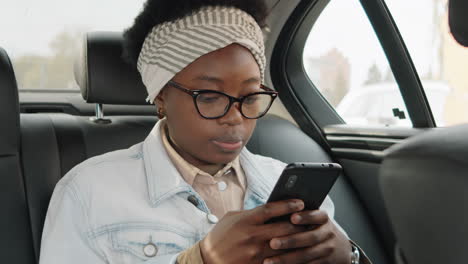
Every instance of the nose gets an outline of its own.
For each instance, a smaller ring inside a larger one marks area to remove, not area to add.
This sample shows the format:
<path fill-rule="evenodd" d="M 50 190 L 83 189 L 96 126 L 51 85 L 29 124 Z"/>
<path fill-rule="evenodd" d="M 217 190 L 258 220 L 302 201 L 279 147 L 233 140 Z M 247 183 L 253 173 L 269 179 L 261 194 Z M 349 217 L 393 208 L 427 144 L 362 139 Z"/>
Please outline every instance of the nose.
<path fill-rule="evenodd" d="M 238 102 L 234 102 L 231 106 L 227 113 L 222 117 L 218 119 L 220 123 L 221 124 L 234 125 L 238 125 L 241 123 L 242 123 L 244 117 L 242 115 L 240 109 L 240 103 Z"/>

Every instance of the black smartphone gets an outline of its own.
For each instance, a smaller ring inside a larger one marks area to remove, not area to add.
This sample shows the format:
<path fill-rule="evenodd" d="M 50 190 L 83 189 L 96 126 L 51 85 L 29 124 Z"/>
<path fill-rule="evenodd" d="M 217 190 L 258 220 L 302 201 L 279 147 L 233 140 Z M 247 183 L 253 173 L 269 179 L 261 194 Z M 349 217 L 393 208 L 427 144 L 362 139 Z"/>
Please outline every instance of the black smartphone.
<path fill-rule="evenodd" d="M 305 210 L 315 210 L 319 208 L 342 171 L 342 167 L 336 163 L 312 163 L 302 162 L 288 164 L 286 168 L 284 169 L 271 194 L 267 202 L 271 202 L 292 199 L 300 199 L 304 201 L 305 205 Z M 289 216 L 284 216 L 272 219 L 268 223 L 280 221 L 289 221 Z"/>

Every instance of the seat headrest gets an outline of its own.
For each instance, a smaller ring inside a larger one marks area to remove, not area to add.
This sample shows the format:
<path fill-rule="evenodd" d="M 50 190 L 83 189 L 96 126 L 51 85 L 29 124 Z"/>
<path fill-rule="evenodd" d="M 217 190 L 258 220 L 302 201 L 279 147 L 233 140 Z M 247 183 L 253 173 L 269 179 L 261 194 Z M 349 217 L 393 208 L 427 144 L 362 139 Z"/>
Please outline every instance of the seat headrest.
<path fill-rule="evenodd" d="M 465 207 L 468 203 L 468 194 L 467 190 L 468 182 L 468 124 L 454 127 L 438 129 L 418 135 L 392 147 L 387 152 L 382 164 L 380 172 L 380 182 L 383 196 L 396 236 L 399 245 L 408 263 L 457 263 L 468 258 L 466 247 L 468 243 L 468 229 L 466 225 L 468 218 L 468 211 Z"/>
<path fill-rule="evenodd" d="M 111 104 L 134 105 L 141 105 L 148 104 L 146 101 L 147 93 L 142 81 L 139 73 L 136 68 L 125 62 L 122 57 L 123 35 L 119 32 L 90 32 L 85 35 L 83 47 L 75 63 L 75 78 L 81 90 L 82 95 L 86 102 L 91 103 Z"/>
<path fill-rule="evenodd" d="M 18 152 L 19 146 L 19 106 L 18 91 L 16 79 L 12 65 L 8 55 L 4 49 L 0 48 L 0 104 L 1 108 L 0 115 L 0 123 L 2 124 L 2 128 L 0 131 L 0 157 L 2 156 L 11 155 Z"/>
<path fill-rule="evenodd" d="M 468 1 L 464 0 L 449 0 L 449 23 L 452 34 L 457 41 L 463 46 L 468 47 L 468 18 L 467 14 L 468 6 Z"/>

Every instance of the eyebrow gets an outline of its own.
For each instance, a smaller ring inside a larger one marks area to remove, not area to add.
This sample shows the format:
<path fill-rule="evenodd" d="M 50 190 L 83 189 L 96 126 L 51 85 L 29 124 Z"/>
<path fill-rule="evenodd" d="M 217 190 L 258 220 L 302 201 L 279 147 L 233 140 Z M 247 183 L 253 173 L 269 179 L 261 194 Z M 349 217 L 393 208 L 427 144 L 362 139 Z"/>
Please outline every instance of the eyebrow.
<path fill-rule="evenodd" d="M 212 82 L 220 84 L 224 84 L 224 81 L 221 79 L 216 77 L 205 75 L 201 75 L 196 77 L 192 80 L 199 80 Z M 257 83 L 261 82 L 259 77 L 252 77 L 242 82 L 244 84 Z"/>
<path fill-rule="evenodd" d="M 248 79 L 242 82 L 245 84 L 256 83 L 261 83 L 260 78 L 257 77 L 253 77 Z"/>
<path fill-rule="evenodd" d="M 201 75 L 196 77 L 192 80 L 199 80 L 212 82 L 220 84 L 222 84 L 225 82 L 221 79 L 216 77 L 205 75 Z"/>

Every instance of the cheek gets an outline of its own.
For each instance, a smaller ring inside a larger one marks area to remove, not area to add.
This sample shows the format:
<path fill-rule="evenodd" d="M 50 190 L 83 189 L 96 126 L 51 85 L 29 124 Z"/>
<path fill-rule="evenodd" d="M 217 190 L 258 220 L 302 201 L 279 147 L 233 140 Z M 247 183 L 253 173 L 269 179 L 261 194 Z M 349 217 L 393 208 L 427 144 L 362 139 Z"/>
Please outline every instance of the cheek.
<path fill-rule="evenodd" d="M 177 92 L 172 90 L 170 94 L 169 92 L 166 99 L 166 112 L 168 121 L 172 123 L 179 123 L 178 121 L 187 119 L 191 119 L 195 117 L 196 111 L 193 103 L 193 99 L 188 95 L 180 93 L 180 94 L 174 93 Z"/>
<path fill-rule="evenodd" d="M 191 98 L 185 99 L 179 98 L 178 103 L 169 104 L 167 108 L 167 120 L 172 138 L 182 147 L 186 147 L 187 144 L 192 145 L 198 141 L 203 141 L 207 136 L 209 131 L 213 129 L 211 122 L 202 118 L 198 113 Z"/>
<path fill-rule="evenodd" d="M 247 144 L 247 142 L 250 138 L 251 137 L 256 126 L 256 124 L 257 120 L 251 119 L 246 119 L 244 122 L 245 134 L 246 140 L 245 144 Z"/>

